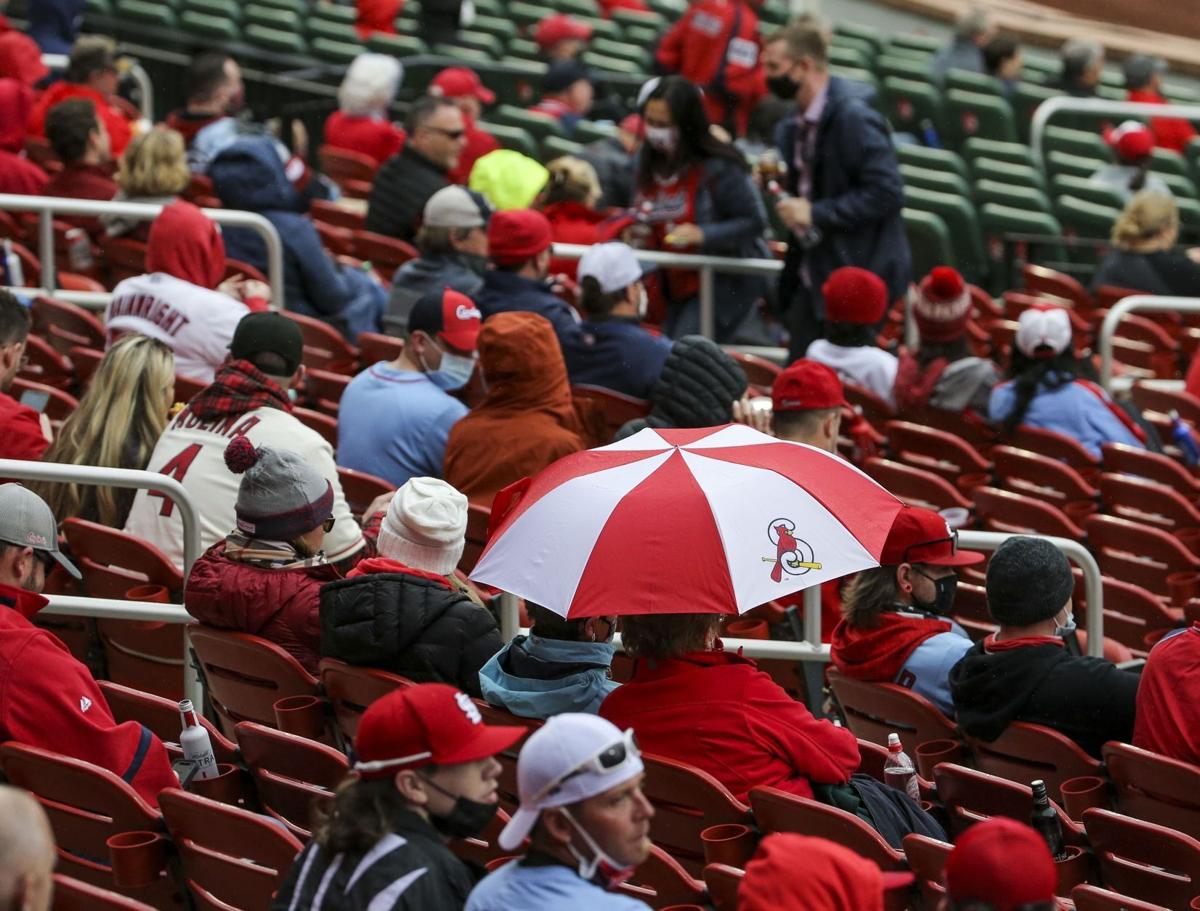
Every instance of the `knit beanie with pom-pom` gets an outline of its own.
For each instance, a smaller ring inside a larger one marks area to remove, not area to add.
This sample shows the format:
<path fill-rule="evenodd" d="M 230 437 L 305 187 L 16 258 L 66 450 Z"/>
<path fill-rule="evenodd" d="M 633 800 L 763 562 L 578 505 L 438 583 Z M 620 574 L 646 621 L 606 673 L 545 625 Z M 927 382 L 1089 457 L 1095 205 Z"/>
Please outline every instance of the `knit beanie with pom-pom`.
<path fill-rule="evenodd" d="M 953 341 L 965 333 L 971 312 L 972 304 L 970 293 L 961 275 L 951 267 L 937 266 L 920 283 L 913 309 L 913 314 L 922 342 L 942 343 Z"/>
<path fill-rule="evenodd" d="M 238 436 L 229 443 L 224 454 L 225 463 L 232 473 L 242 475 L 235 509 L 237 530 L 254 538 L 279 541 L 290 541 L 317 528 L 332 515 L 334 497 L 331 483 L 299 455 L 287 450 L 254 447 L 245 436 Z"/>

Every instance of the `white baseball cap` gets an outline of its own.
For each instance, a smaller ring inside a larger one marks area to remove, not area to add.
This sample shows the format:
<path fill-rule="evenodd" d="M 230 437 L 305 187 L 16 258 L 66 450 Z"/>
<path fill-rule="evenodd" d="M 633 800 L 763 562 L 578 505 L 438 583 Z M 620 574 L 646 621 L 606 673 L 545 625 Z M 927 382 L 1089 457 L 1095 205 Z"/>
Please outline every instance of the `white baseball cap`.
<path fill-rule="evenodd" d="M 529 737 L 519 753 L 517 773 L 520 806 L 499 836 L 499 845 L 506 851 L 515 850 L 528 835 L 544 809 L 571 805 L 606 792 L 627 782 L 643 772 L 643 763 L 631 729 L 624 732 L 610 722 L 595 715 L 576 713 L 565 713 L 552 717 Z"/>
<path fill-rule="evenodd" d="M 1049 348 L 1053 355 L 1058 355 L 1072 343 L 1072 333 L 1070 319 L 1067 310 L 1059 306 L 1047 305 L 1039 305 L 1022 312 L 1019 318 L 1019 326 L 1014 340 L 1018 348 L 1026 357 L 1036 357 L 1038 349 L 1044 347 Z"/>
<path fill-rule="evenodd" d="M 603 293 L 609 294 L 628 287 L 641 279 L 645 273 L 637 260 L 635 252 L 629 245 L 618 242 L 610 242 L 591 246 L 581 257 L 577 270 L 578 279 L 590 276 L 597 280 Z"/>

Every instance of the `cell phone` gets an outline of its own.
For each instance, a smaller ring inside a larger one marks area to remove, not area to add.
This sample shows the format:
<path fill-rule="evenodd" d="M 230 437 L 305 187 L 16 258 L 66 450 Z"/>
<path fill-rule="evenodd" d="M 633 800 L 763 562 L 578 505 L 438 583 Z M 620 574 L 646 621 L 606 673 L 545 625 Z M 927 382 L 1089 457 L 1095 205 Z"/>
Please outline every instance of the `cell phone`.
<path fill-rule="evenodd" d="M 49 393 L 34 389 L 27 389 L 22 392 L 20 399 L 20 404 L 24 405 L 39 413 L 43 412 L 48 402 L 50 397 Z"/>

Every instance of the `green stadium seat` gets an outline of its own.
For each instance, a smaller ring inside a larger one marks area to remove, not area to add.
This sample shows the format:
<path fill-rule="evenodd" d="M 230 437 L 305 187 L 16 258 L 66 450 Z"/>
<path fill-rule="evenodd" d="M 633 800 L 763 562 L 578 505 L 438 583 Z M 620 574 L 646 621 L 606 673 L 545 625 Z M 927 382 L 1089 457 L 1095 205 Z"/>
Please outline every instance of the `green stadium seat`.
<path fill-rule="evenodd" d="M 631 43 L 594 37 L 589 45 L 589 49 L 594 53 L 628 61 L 646 72 L 650 71 L 652 64 L 649 50 Z"/>
<path fill-rule="evenodd" d="M 609 56 L 591 51 L 586 51 L 581 58 L 582 62 L 587 66 L 594 69 L 636 77 L 648 76 L 649 74 L 646 66 L 627 59 Z"/>
<path fill-rule="evenodd" d="M 1051 125 L 1046 127 L 1043 136 L 1043 148 L 1044 152 L 1059 151 L 1073 155 L 1111 162 L 1113 158 L 1111 149 L 1097 133 Z"/>
<path fill-rule="evenodd" d="M 932 170 L 950 171 L 959 175 L 965 181 L 970 179 L 967 167 L 961 156 L 950 150 L 932 148 L 906 143 L 896 145 L 896 151 L 900 162 L 919 166 Z"/>
<path fill-rule="evenodd" d="M 308 47 L 303 37 L 297 32 L 271 28 L 256 24 L 249 24 L 244 30 L 245 39 L 252 45 L 276 52 L 303 55 L 308 53 Z"/>
<path fill-rule="evenodd" d="M 1107 160 L 1070 154 L 1065 152 L 1055 150 L 1047 152 L 1046 159 L 1047 166 L 1051 176 L 1059 174 L 1068 174 L 1081 177 L 1089 177 L 1104 165 L 1110 163 Z"/>
<path fill-rule="evenodd" d="M 1191 140 L 1185 148 L 1185 158 L 1188 163 L 1191 175 L 1194 180 L 1200 180 L 1200 137 L 1196 137 Z"/>
<path fill-rule="evenodd" d="M 242 12 L 241 5 L 233 0 L 184 0 L 182 11 L 190 11 L 213 17 L 228 19 L 237 22 L 241 22 Z"/>
<path fill-rule="evenodd" d="M 647 53 L 652 55 L 662 35 L 652 27 L 639 25 L 628 25 L 623 30 L 623 40 L 631 44 L 635 44 L 645 49 Z"/>
<path fill-rule="evenodd" d="M 1123 87 L 1117 87 L 1101 84 L 1096 87 L 1096 97 L 1103 100 L 1116 101 L 1123 101 L 1127 100 L 1127 90 Z"/>
<path fill-rule="evenodd" d="M 592 17 L 577 17 L 593 28 L 593 38 L 602 38 L 614 41 L 624 41 L 626 36 L 622 25 L 612 20 Z"/>
<path fill-rule="evenodd" d="M 854 36 L 843 35 L 835 32 L 832 42 L 830 46 L 854 51 L 862 55 L 863 60 L 868 64 L 872 63 L 882 50 L 879 46 L 871 42 Z"/>
<path fill-rule="evenodd" d="M 1023 65 L 1022 78 L 1038 83 L 1044 84 L 1057 79 L 1061 71 L 1061 63 L 1056 59 L 1032 57 L 1027 52 L 1023 57 Z"/>
<path fill-rule="evenodd" d="M 357 31 L 353 25 L 328 19 L 309 16 L 305 25 L 308 38 L 312 41 L 318 38 L 323 38 L 333 41 L 357 44 L 361 45 L 361 40 Z M 366 49 L 361 47 L 359 52 Z"/>
<path fill-rule="evenodd" d="M 85 0 L 85 5 L 84 10 L 86 15 L 97 16 L 111 17 L 112 13 L 112 7 L 108 0 Z"/>
<path fill-rule="evenodd" d="M 958 268 L 969 283 L 982 284 L 987 279 L 988 262 L 982 243 L 976 212 L 969 196 L 936 192 L 909 185 L 905 189 L 905 208 L 932 212 L 940 217 L 948 229 Z"/>
<path fill-rule="evenodd" d="M 998 275 L 1005 264 L 1004 252 L 1004 238 L 1008 235 L 1025 235 L 1046 239 L 1034 241 L 1021 241 L 1016 244 L 1019 249 L 1016 259 L 1036 262 L 1065 264 L 1067 260 L 1066 251 L 1062 240 L 1063 236 L 1062 226 L 1053 215 L 1042 212 L 1033 212 L 1025 209 L 988 203 L 978 211 L 980 224 L 993 266 L 993 273 Z M 1019 277 L 1014 274 L 1005 277 L 1011 287 L 1015 287 Z"/>
<path fill-rule="evenodd" d="M 653 11 L 646 12 L 619 8 L 614 10 L 611 17 L 613 21 L 620 23 L 623 27 L 631 25 L 641 25 L 651 27 L 662 33 L 668 29 L 671 23 L 665 16 Z"/>
<path fill-rule="evenodd" d="M 975 183 L 973 189 L 977 209 L 989 203 L 1037 212 L 1052 213 L 1052 207 L 1049 199 L 1045 193 L 1038 188 L 1001 182 L 985 178 Z"/>
<path fill-rule="evenodd" d="M 300 15 L 307 15 L 309 4 L 306 0 L 257 0 L 261 5 L 265 5 L 292 11 Z"/>
<path fill-rule="evenodd" d="M 1184 157 L 1173 150 L 1156 147 L 1152 153 L 1150 168 L 1157 174 L 1173 174 L 1184 177 L 1189 177 L 1189 171 Z"/>
<path fill-rule="evenodd" d="M 872 59 L 859 49 L 841 45 L 834 43 L 828 49 L 828 62 L 833 65 L 859 69 L 871 69 Z"/>
<path fill-rule="evenodd" d="M 944 95 L 945 116 L 949 135 L 946 141 L 952 145 L 957 141 L 960 145 L 972 136 L 1008 142 L 1017 142 L 1017 134 L 1012 110 L 1007 100 L 1000 97 L 950 88 Z"/>
<path fill-rule="evenodd" d="M 455 43 L 460 44 L 464 47 L 481 51 L 493 59 L 499 59 L 504 58 L 506 42 L 491 33 L 471 29 L 469 30 L 460 30 L 455 37 Z"/>
<path fill-rule="evenodd" d="M 356 8 L 352 5 L 342 5 L 331 3 L 321 2 L 313 6 L 309 13 L 309 17 L 323 19 L 353 25 L 357 17 Z"/>
<path fill-rule="evenodd" d="M 952 69 L 947 72 L 946 79 L 946 87 L 1000 97 L 1004 97 L 1003 88 L 999 80 L 989 75 L 958 69 Z"/>
<path fill-rule="evenodd" d="M 516 58 L 528 61 L 539 61 L 541 57 L 541 50 L 534 40 L 515 38 L 508 41 L 506 59 Z"/>
<path fill-rule="evenodd" d="M 914 209 L 904 208 L 902 212 L 912 263 L 913 275 L 927 275 L 935 266 L 944 265 L 957 266 L 947 227 L 940 217 L 933 213 Z"/>
<path fill-rule="evenodd" d="M 548 162 L 558 157 L 567 156 L 579 157 L 583 150 L 583 144 L 557 136 L 548 136 L 542 140 L 541 149 L 543 161 Z"/>
<path fill-rule="evenodd" d="M 936 169 L 930 169 L 920 166 L 902 163 L 900 167 L 900 172 L 906 185 L 942 193 L 958 194 L 965 197 L 970 195 L 970 189 L 966 181 L 955 172 Z"/>
<path fill-rule="evenodd" d="M 293 10 L 260 4 L 251 4 L 244 7 L 243 18 L 247 24 L 260 26 L 270 29 L 298 33 L 302 32 L 302 21 L 300 15 Z"/>
<path fill-rule="evenodd" d="M 975 137 L 971 137 L 964 143 L 963 152 L 968 161 L 973 161 L 979 158 L 987 158 L 1019 164 L 1033 166 L 1034 162 L 1032 154 L 1028 146 L 1022 143 L 1005 142 Z"/>
<path fill-rule="evenodd" d="M 854 68 L 830 65 L 829 72 L 851 82 L 855 82 L 870 88 L 874 92 L 873 105 L 878 109 L 881 103 L 880 98 L 880 84 L 874 73 L 867 69 Z"/>
<path fill-rule="evenodd" d="M 515 21 L 519 27 L 530 29 L 530 35 L 533 29 L 542 19 L 554 14 L 556 10 L 550 7 L 515 0 L 506 6 L 504 15 Z"/>
<path fill-rule="evenodd" d="M 175 29 L 178 23 L 174 10 L 162 2 L 147 2 L 147 0 L 118 0 L 116 11 L 117 16 L 132 22 L 141 23 L 167 29 Z"/>
<path fill-rule="evenodd" d="M 520 128 L 528 132 L 540 142 L 549 137 L 554 136 L 565 138 L 565 132 L 558 120 L 550 116 L 530 111 L 508 104 L 501 104 L 488 113 L 489 121 Z"/>
<path fill-rule="evenodd" d="M 428 54 L 429 50 L 425 42 L 419 38 L 408 35 L 394 35 L 375 33 L 368 38 L 366 45 L 368 50 L 401 58 Z"/>
<path fill-rule="evenodd" d="M 1176 198 L 1176 202 L 1179 212 L 1181 229 L 1181 233 L 1186 240 L 1193 243 L 1200 239 L 1200 202 L 1195 199 L 1182 198 Z"/>
<path fill-rule="evenodd" d="M 182 11 L 180 18 L 180 27 L 190 33 L 206 37 L 226 41 L 234 41 L 238 39 L 240 30 L 238 23 L 231 19 L 207 14 L 191 9 Z"/>
<path fill-rule="evenodd" d="M 576 125 L 573 134 L 575 140 L 585 145 L 597 141 L 611 137 L 616 135 L 616 126 L 610 123 L 602 123 L 585 120 L 581 120 Z"/>
<path fill-rule="evenodd" d="M 366 50 L 363 44 L 355 42 L 340 41 L 324 37 L 317 37 L 310 42 L 310 50 L 313 56 L 328 62 L 343 65 L 347 65 Z"/>
<path fill-rule="evenodd" d="M 889 43 L 889 48 L 894 50 L 898 49 L 930 55 L 936 53 L 945 44 L 944 40 L 933 36 L 908 33 L 902 33 L 891 36 Z"/>
<path fill-rule="evenodd" d="M 472 31 L 490 34 L 503 41 L 506 45 L 519 34 L 515 23 L 502 17 L 477 15 L 471 26 Z"/>
<path fill-rule="evenodd" d="M 1062 196 L 1055 199 L 1055 211 L 1066 232 L 1066 236 L 1108 241 L 1113 225 L 1120 214 L 1120 209 L 1094 203 L 1071 196 Z M 1083 264 L 1095 263 L 1097 259 L 1097 250 L 1090 246 L 1074 246 L 1069 244 L 1068 248 L 1071 261 Z"/>
<path fill-rule="evenodd" d="M 482 15 L 494 17 L 503 17 L 505 14 L 505 5 L 503 0 L 475 0 L 475 8 L 478 15 Z"/>
<path fill-rule="evenodd" d="M 1047 188 L 1045 177 L 1041 170 L 1029 165 L 1016 164 L 1011 162 L 987 158 L 980 158 L 972 161 L 972 169 L 976 181 L 985 179 L 1038 189 L 1044 192 Z"/>
<path fill-rule="evenodd" d="M 558 11 L 581 18 L 600 18 L 601 12 L 595 0 L 554 0 L 554 6 Z"/>
<path fill-rule="evenodd" d="M 883 53 L 885 42 L 880 32 L 875 28 L 843 20 L 834 26 L 834 33 L 835 39 L 839 36 L 853 38 L 871 44 L 876 55 Z"/>
<path fill-rule="evenodd" d="M 874 70 L 882 79 L 891 76 L 923 83 L 929 83 L 931 74 L 929 61 L 906 56 L 883 54 L 875 59 Z"/>
<path fill-rule="evenodd" d="M 1012 99 L 1012 105 L 1020 140 L 1024 142 L 1029 142 L 1031 121 L 1036 108 L 1044 101 L 1062 94 L 1060 91 L 1030 82 L 1024 81 L 1018 83 Z"/>
<path fill-rule="evenodd" d="M 458 64 L 464 64 L 468 66 L 491 63 L 495 60 L 491 55 L 484 51 L 455 44 L 440 43 L 431 48 L 434 55 L 450 58 Z"/>
<path fill-rule="evenodd" d="M 1189 104 L 1200 104 L 1200 92 L 1194 88 L 1176 83 L 1163 83 L 1160 88 L 1161 93 L 1170 103 Z"/>
<path fill-rule="evenodd" d="M 1154 176 L 1165 182 L 1177 200 L 1187 198 L 1197 199 L 1197 188 L 1190 178 L 1176 174 L 1154 171 Z"/>
<path fill-rule="evenodd" d="M 669 20 L 674 21 L 680 17 L 686 12 L 688 5 L 688 0 L 647 0 L 646 5 Z"/>
<path fill-rule="evenodd" d="M 1124 207 L 1122 195 L 1112 187 L 1105 184 L 1094 183 L 1088 178 L 1065 174 L 1058 174 L 1051 179 L 1051 190 L 1055 197 L 1071 196 L 1095 204 L 1120 209 Z"/>
<path fill-rule="evenodd" d="M 940 94 L 928 83 L 888 75 L 883 81 L 884 114 L 897 130 L 922 136 L 922 123 L 930 122 L 941 138 L 945 136 L 945 121 Z"/>
<path fill-rule="evenodd" d="M 534 159 L 538 158 L 538 144 L 530 133 L 522 128 L 504 124 L 489 122 L 480 122 L 478 127 L 494 136 L 504 148 L 514 150 Z"/>
<path fill-rule="evenodd" d="M 538 61 L 528 61 L 506 58 L 501 67 L 479 69 L 480 76 L 486 86 L 495 92 L 499 103 L 524 107 L 533 104 L 539 96 L 540 85 L 547 68 L 545 63 Z"/>

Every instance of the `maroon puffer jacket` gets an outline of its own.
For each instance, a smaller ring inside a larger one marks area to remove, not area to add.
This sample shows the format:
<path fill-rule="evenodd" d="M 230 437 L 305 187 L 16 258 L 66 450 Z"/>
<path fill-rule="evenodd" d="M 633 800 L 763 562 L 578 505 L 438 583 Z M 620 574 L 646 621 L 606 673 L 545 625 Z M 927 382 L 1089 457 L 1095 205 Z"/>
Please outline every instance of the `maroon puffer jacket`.
<path fill-rule="evenodd" d="M 320 589 L 324 583 L 341 577 L 330 564 L 298 569 L 267 569 L 232 560 L 224 554 L 225 542 L 221 540 L 195 561 L 186 584 L 185 607 L 191 615 L 204 624 L 263 637 L 287 650 L 312 674 L 317 674 L 320 634 L 319 612 Z"/>

